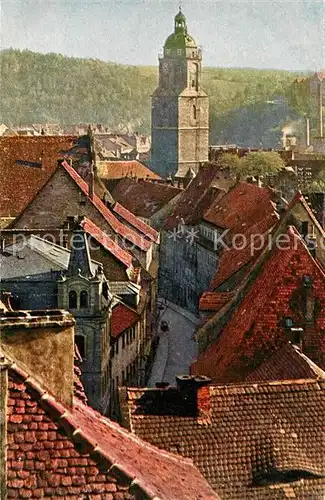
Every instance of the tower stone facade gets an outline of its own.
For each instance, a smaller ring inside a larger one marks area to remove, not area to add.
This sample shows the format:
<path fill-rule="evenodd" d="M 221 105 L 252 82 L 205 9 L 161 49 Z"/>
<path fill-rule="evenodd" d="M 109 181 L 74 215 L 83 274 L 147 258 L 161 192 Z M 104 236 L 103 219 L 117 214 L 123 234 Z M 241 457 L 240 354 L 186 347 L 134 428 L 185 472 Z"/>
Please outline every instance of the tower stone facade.
<path fill-rule="evenodd" d="M 209 125 L 209 105 L 208 96 L 201 86 L 201 76 L 202 54 L 194 39 L 188 34 L 185 16 L 180 10 L 175 19 L 174 32 L 167 39 L 163 49 L 163 53 L 159 58 L 159 84 L 152 96 L 152 135 L 151 168 L 163 176 L 175 175 L 183 178 L 190 169 L 196 174 L 200 165 L 208 161 Z"/>

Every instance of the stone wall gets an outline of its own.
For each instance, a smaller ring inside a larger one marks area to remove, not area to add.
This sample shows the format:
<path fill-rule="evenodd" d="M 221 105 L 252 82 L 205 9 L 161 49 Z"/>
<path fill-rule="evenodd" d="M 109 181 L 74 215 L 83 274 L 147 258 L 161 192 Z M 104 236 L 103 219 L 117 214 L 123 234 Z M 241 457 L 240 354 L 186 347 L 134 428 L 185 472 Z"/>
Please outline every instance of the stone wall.
<path fill-rule="evenodd" d="M 196 314 L 198 313 L 199 298 L 204 291 L 206 291 L 216 271 L 218 260 L 216 253 L 203 247 L 195 240 L 191 242 L 190 233 L 185 231 L 197 230 L 197 228 L 188 226 L 184 230 L 186 234 L 182 237 L 176 237 L 175 233 L 163 231 L 161 237 L 160 255 L 161 255 L 159 274 L 158 295 L 163 297 Z"/>

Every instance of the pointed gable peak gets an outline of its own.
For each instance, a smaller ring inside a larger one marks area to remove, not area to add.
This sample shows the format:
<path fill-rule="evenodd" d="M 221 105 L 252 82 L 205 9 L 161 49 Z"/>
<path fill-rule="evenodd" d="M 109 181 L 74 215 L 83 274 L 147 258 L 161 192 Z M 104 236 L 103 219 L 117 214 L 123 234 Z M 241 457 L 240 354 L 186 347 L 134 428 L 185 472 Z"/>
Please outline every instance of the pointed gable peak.
<path fill-rule="evenodd" d="M 80 220 L 77 217 L 73 219 L 74 224 L 73 233 L 71 239 L 71 251 L 69 263 L 67 272 L 67 276 L 76 276 L 80 275 L 86 278 L 90 278 L 94 276 L 91 270 L 91 261 L 88 243 L 86 234 L 80 224 Z"/>

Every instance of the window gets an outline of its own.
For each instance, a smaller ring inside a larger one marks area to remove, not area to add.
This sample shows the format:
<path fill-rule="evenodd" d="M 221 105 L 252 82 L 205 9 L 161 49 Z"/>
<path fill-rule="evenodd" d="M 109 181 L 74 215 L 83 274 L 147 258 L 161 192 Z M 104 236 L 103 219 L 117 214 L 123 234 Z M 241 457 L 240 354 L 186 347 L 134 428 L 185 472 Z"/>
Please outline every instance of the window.
<path fill-rule="evenodd" d="M 80 294 L 80 308 L 88 308 L 88 295 L 87 291 L 82 291 Z"/>
<path fill-rule="evenodd" d="M 76 291 L 73 290 L 69 292 L 69 309 L 76 309 L 77 307 L 77 295 Z"/>
<path fill-rule="evenodd" d="M 193 105 L 193 119 L 196 120 L 197 118 L 197 110 L 196 105 Z"/>
<path fill-rule="evenodd" d="M 125 372 L 126 371 L 122 370 L 122 385 L 126 384 L 125 383 Z"/>
<path fill-rule="evenodd" d="M 126 347 L 125 346 L 125 332 L 122 337 L 122 348 Z"/>
<path fill-rule="evenodd" d="M 86 355 L 86 346 L 85 337 L 82 335 L 75 335 L 75 343 L 82 359 L 85 359 Z"/>
<path fill-rule="evenodd" d="M 183 50 L 181 49 L 177 49 L 177 55 L 182 55 Z"/>

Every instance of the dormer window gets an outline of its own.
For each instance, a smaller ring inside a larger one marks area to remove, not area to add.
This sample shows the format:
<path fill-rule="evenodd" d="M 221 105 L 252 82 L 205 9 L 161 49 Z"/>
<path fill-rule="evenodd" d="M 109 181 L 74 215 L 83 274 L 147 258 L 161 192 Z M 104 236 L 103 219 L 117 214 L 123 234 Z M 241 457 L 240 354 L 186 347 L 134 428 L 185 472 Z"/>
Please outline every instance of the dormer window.
<path fill-rule="evenodd" d="M 77 307 L 77 295 L 76 291 L 73 290 L 69 292 L 69 309 L 76 309 Z"/>
<path fill-rule="evenodd" d="M 80 308 L 88 308 L 88 292 L 86 291 L 81 291 L 80 296 Z"/>

